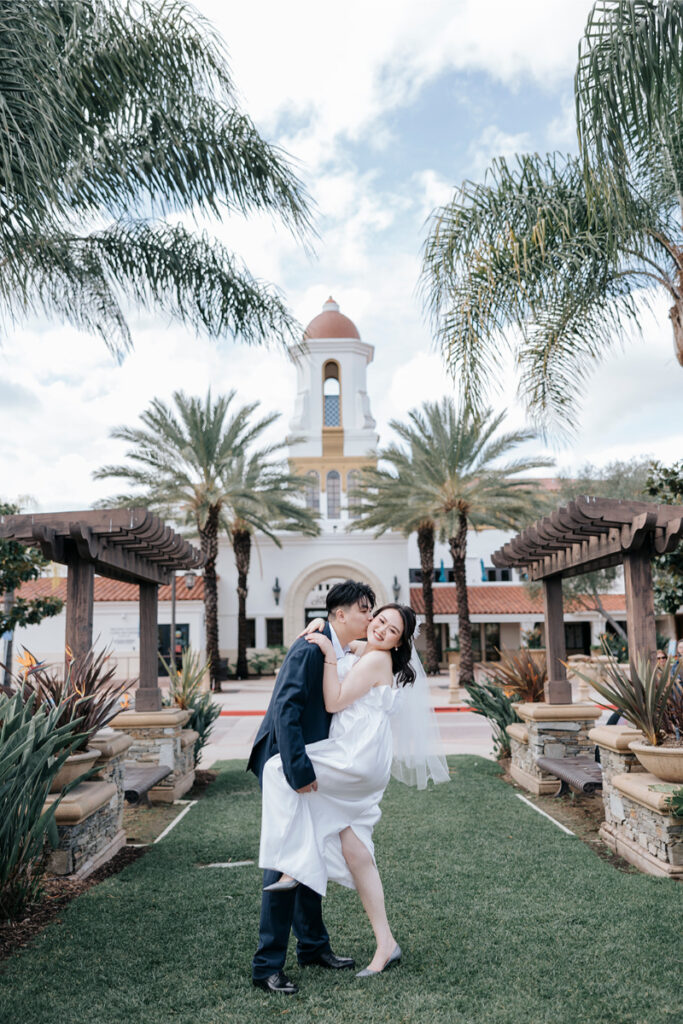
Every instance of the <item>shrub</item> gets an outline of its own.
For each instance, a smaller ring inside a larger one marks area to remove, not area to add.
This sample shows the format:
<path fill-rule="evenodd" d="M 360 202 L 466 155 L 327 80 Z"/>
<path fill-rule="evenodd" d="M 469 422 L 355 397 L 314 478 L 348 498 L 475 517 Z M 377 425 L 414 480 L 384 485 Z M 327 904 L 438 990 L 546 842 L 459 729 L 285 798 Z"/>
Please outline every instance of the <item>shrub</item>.
<path fill-rule="evenodd" d="M 547 666 L 545 656 L 533 657 L 528 648 L 521 648 L 518 653 L 508 652 L 500 652 L 501 660 L 494 668 L 486 671 L 487 676 L 493 684 L 499 686 L 510 696 L 517 700 L 525 702 L 538 702 L 544 700 L 544 685 L 547 679 Z"/>
<path fill-rule="evenodd" d="M 205 745 L 213 729 L 213 724 L 220 714 L 222 705 L 212 702 L 210 693 L 205 693 L 196 700 L 192 708 L 192 714 L 187 727 L 198 732 L 198 737 L 194 745 L 194 764 L 197 765 L 200 757 L 201 751 Z"/>
<path fill-rule="evenodd" d="M 212 702 L 210 693 L 201 693 L 201 684 L 207 667 L 202 661 L 200 653 L 188 648 L 183 653 L 180 667 L 174 676 L 168 664 L 160 655 L 160 659 L 169 673 L 169 701 L 182 709 L 190 710 L 192 714 L 187 724 L 187 728 L 195 730 L 199 734 L 194 746 L 194 764 L 197 765 L 201 751 L 206 743 L 213 728 L 213 724 L 220 714 L 221 704 Z"/>
<path fill-rule="evenodd" d="M 494 751 L 498 759 L 510 756 L 510 742 L 507 732 L 507 726 L 512 723 L 520 721 L 513 707 L 510 699 L 505 693 L 501 687 L 493 683 L 478 684 L 474 683 L 465 687 L 469 698 L 465 703 L 472 708 L 474 713 L 484 716 L 491 722 L 494 740 Z"/>
<path fill-rule="evenodd" d="M 52 708 L 39 704 L 35 692 L 26 698 L 20 691 L 11 696 L 0 695 L 0 919 L 15 918 L 38 896 L 44 864 L 46 836 L 54 847 L 57 843 L 56 808 L 70 786 L 45 809 L 45 802 L 55 775 L 83 738 L 79 730 L 83 723 L 82 718 L 72 717 L 62 722 L 65 710 L 61 703 Z"/>

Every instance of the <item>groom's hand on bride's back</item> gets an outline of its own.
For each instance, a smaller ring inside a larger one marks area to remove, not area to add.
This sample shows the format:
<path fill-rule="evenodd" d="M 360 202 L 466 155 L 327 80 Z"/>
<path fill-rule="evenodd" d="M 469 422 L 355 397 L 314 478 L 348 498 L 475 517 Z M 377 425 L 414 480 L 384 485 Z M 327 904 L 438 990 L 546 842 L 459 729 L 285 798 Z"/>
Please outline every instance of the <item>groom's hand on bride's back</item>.
<path fill-rule="evenodd" d="M 296 790 L 296 792 L 302 794 L 307 793 L 313 791 L 317 791 L 318 787 L 317 780 L 313 780 L 313 782 Z"/>

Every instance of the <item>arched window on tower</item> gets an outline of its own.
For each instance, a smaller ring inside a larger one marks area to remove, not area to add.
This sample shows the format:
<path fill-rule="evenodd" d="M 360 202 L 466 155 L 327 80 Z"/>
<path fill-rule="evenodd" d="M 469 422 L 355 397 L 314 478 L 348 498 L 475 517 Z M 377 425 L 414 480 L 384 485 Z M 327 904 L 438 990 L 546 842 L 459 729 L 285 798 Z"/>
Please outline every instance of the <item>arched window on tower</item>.
<path fill-rule="evenodd" d="M 320 508 L 320 479 L 317 471 L 311 470 L 306 475 L 305 500 L 307 509 L 314 512 L 319 512 Z"/>
<path fill-rule="evenodd" d="M 347 475 L 347 501 L 349 516 L 355 519 L 360 513 L 360 472 L 357 470 L 350 470 Z"/>
<path fill-rule="evenodd" d="M 339 519 L 341 512 L 341 483 L 339 471 L 333 470 L 327 473 L 326 482 L 327 508 L 327 519 Z"/>
<path fill-rule="evenodd" d="M 323 426 L 328 427 L 341 427 L 340 377 L 339 366 L 336 361 L 327 361 L 323 369 L 323 397 L 324 407 Z"/>

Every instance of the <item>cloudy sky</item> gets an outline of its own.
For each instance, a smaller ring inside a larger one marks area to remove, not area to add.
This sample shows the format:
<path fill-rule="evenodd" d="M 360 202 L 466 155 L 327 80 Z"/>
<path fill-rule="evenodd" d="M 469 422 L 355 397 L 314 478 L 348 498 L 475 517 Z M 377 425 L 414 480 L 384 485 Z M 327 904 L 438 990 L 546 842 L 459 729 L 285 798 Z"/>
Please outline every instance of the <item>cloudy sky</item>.
<path fill-rule="evenodd" d="M 426 217 L 465 178 L 481 178 L 491 157 L 526 150 L 574 150 L 572 80 L 578 42 L 590 0 L 488 0 L 365 0 L 336 5 L 302 0 L 257 0 L 248 5 L 201 0 L 196 5 L 225 39 L 242 104 L 268 139 L 286 148 L 316 202 L 319 237 L 314 254 L 306 254 L 284 229 L 264 218 L 211 224 L 211 230 L 244 257 L 253 273 L 278 285 L 302 325 L 308 323 L 331 293 L 376 350 L 368 379 L 373 409 L 383 441 L 389 440 L 388 422 L 421 402 L 452 391 L 420 307 L 416 289 Z M 38 509 L 86 507 L 113 489 L 90 479 L 95 467 L 122 459 L 123 448 L 107 436 L 113 425 L 133 422 L 154 396 L 168 398 L 177 387 L 195 394 L 236 388 L 242 401 L 258 400 L 290 419 L 295 372 L 282 353 L 244 348 L 229 340 L 216 345 L 160 317 L 146 315 L 131 321 L 136 349 L 118 366 L 99 340 L 57 323 L 32 322 L 3 337 L 0 355 L 1 496 L 11 499 L 31 494 Z M 680 455 L 683 433 L 679 398 L 683 376 L 673 356 L 666 301 L 662 297 L 642 336 L 610 354 L 578 398 L 574 440 L 549 451 L 563 469 L 647 453 L 671 462 Z M 510 409 L 510 424 L 524 423 L 511 370 L 492 404 Z"/>

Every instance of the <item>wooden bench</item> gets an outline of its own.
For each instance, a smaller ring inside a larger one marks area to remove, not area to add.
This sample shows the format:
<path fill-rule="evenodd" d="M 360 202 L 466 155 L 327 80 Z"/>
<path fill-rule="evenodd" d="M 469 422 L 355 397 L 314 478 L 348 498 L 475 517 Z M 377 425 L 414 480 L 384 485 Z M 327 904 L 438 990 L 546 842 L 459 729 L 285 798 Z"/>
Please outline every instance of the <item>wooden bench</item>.
<path fill-rule="evenodd" d="M 556 776 L 561 784 L 554 796 L 558 797 L 568 792 L 570 788 L 589 794 L 602 787 L 602 774 L 600 764 L 590 757 L 582 756 L 555 758 L 540 756 L 535 760 L 538 767 Z"/>
<path fill-rule="evenodd" d="M 124 797 L 127 802 L 133 805 L 141 803 L 149 804 L 149 790 L 171 773 L 172 769 L 165 765 L 144 765 L 134 761 L 126 761 L 123 766 L 124 770 L 123 781 Z"/>

